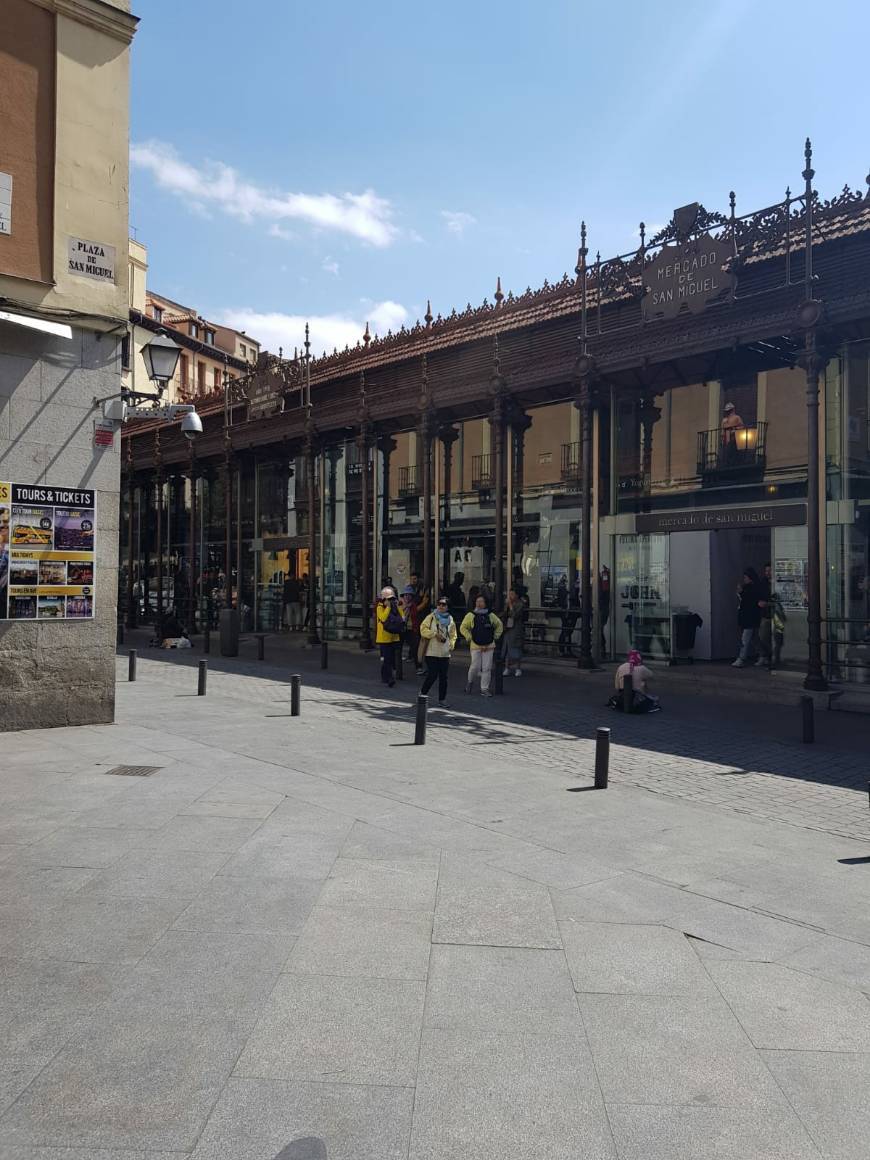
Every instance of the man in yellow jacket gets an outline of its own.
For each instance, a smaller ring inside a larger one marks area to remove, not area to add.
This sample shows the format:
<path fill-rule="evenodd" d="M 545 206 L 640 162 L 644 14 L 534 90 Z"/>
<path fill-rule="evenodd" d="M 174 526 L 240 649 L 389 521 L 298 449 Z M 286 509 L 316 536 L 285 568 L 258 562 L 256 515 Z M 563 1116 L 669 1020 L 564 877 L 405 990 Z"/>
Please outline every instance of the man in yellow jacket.
<path fill-rule="evenodd" d="M 381 660 L 381 678 L 384 684 L 391 688 L 395 685 L 395 672 L 396 650 L 400 648 L 404 633 L 404 619 L 394 588 L 386 587 L 381 590 L 380 599 L 376 607 L 376 642 L 379 648 Z"/>
<path fill-rule="evenodd" d="M 465 616 L 460 627 L 461 634 L 470 645 L 471 661 L 467 676 L 466 693 L 471 693 L 476 676 L 480 675 L 481 695 L 488 697 L 492 695 L 490 689 L 491 677 L 496 645 L 503 632 L 502 622 L 495 614 L 489 612 L 485 595 L 477 595 L 474 609 Z"/>

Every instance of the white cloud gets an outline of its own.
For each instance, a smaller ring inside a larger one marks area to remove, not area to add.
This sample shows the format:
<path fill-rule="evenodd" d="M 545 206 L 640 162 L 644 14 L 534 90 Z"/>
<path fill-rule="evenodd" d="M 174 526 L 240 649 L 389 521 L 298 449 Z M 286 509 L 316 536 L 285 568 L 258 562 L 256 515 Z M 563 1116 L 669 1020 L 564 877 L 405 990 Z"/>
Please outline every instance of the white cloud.
<path fill-rule="evenodd" d="M 270 351 L 277 353 L 279 347 L 283 347 L 285 356 L 291 355 L 294 347 L 301 349 L 304 339 L 305 323 L 309 322 L 312 354 L 332 353 L 334 348 L 341 350 L 347 345 L 352 347 L 362 338 L 366 321 L 370 324 L 371 333 L 384 335 L 390 328 L 394 332 L 409 319 L 409 312 L 401 304 L 388 300 L 378 303 L 361 303 L 362 309 L 358 318 L 350 313 L 338 313 L 320 316 L 291 315 L 278 312 L 259 312 L 249 308 L 230 308 L 218 313 L 217 321 L 248 333 Z"/>
<path fill-rule="evenodd" d="M 358 194 L 314 194 L 269 191 L 243 179 L 234 169 L 221 162 L 207 162 L 198 167 L 182 159 L 171 146 L 161 141 L 152 140 L 131 146 L 130 155 L 132 164 L 151 173 L 160 187 L 176 195 L 198 211 L 213 205 L 230 216 L 248 222 L 260 219 L 270 221 L 274 230 L 284 220 L 299 220 L 317 228 L 347 234 L 378 247 L 390 246 L 399 233 L 392 221 L 393 206 L 370 189 Z"/>
<path fill-rule="evenodd" d="M 446 228 L 449 232 L 461 237 L 464 233 L 465 229 L 475 224 L 477 219 L 469 213 L 462 211 L 453 211 L 441 210 L 440 215 L 445 222 Z"/>
<path fill-rule="evenodd" d="M 335 260 L 328 256 L 327 255 L 322 264 L 322 269 L 338 278 L 340 269 L 339 263 Z"/>
<path fill-rule="evenodd" d="M 273 223 L 269 228 L 269 236 L 279 238 L 283 240 L 290 241 L 295 240 L 296 234 L 292 231 L 275 223 Z"/>

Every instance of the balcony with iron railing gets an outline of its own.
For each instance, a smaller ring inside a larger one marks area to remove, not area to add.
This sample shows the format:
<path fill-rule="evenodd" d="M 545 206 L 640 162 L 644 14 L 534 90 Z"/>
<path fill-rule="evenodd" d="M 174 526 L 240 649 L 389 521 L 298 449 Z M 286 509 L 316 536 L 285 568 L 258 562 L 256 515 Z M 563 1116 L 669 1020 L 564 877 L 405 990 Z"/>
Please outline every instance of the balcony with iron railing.
<path fill-rule="evenodd" d="M 473 490 L 487 490 L 493 487 L 492 457 L 490 453 L 472 456 L 471 486 Z"/>
<path fill-rule="evenodd" d="M 420 477 L 419 470 L 417 465 L 407 465 L 399 468 L 398 483 L 398 497 L 404 499 L 419 496 L 420 492 Z"/>
<path fill-rule="evenodd" d="M 717 428 L 698 433 L 697 472 L 703 478 L 763 473 L 766 460 L 766 450 L 767 422 L 759 422 L 754 424 L 730 429 Z"/>
<path fill-rule="evenodd" d="M 581 474 L 581 444 L 577 442 L 561 444 L 561 481 L 566 482 L 576 482 L 580 480 Z"/>

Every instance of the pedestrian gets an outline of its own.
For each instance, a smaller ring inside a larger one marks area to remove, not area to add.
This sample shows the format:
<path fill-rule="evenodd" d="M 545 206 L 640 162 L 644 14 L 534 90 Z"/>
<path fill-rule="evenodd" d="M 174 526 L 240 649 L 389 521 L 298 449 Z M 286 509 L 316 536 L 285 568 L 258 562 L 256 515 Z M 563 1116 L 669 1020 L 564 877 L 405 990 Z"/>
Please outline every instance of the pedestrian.
<path fill-rule="evenodd" d="M 449 660 L 457 639 L 456 623 L 450 612 L 446 595 L 442 595 L 437 602 L 436 608 L 422 620 L 420 627 L 422 646 L 425 650 L 425 661 L 427 673 L 421 689 L 421 694 L 427 694 L 437 679 L 438 685 L 438 704 L 442 709 L 447 707 L 446 699 L 448 686 Z"/>
<path fill-rule="evenodd" d="M 516 678 L 522 675 L 521 665 L 526 615 L 526 606 L 516 589 L 512 588 L 509 593 L 506 607 L 501 618 L 504 628 L 502 640 L 502 651 L 504 658 L 503 676 L 507 676 L 512 670 Z"/>
<path fill-rule="evenodd" d="M 290 576 L 284 582 L 283 591 L 282 626 L 289 631 L 295 632 L 301 630 L 303 617 L 302 608 L 302 587 L 300 581 L 294 576 Z"/>
<path fill-rule="evenodd" d="M 738 624 L 741 636 L 740 650 L 736 659 L 731 667 L 743 668 L 750 656 L 758 631 L 761 620 L 760 595 L 760 581 L 755 569 L 749 566 L 744 571 L 742 581 L 737 590 L 738 598 Z"/>
<path fill-rule="evenodd" d="M 417 594 L 413 586 L 409 584 L 403 590 L 400 602 L 400 610 L 405 621 L 405 631 L 403 639 L 403 647 L 407 647 L 407 659 L 415 665 L 417 675 L 423 675 L 422 663 L 418 658 L 420 642 L 420 621 L 417 610 Z"/>
<path fill-rule="evenodd" d="M 781 663 L 781 656 L 784 643 L 784 635 L 787 618 L 780 598 L 776 592 L 772 591 L 770 597 L 772 612 L 773 650 L 772 667 L 779 667 Z"/>
<path fill-rule="evenodd" d="M 628 652 L 627 661 L 617 668 L 615 676 L 615 694 L 608 703 L 610 707 L 625 711 L 624 687 L 625 677 L 631 676 L 633 692 L 632 713 L 647 713 L 660 711 L 659 699 L 649 693 L 649 687 L 653 674 L 643 663 L 639 650 L 633 649 Z"/>
<path fill-rule="evenodd" d="M 721 459 L 724 465 L 732 465 L 738 461 L 739 455 L 735 432 L 739 429 L 743 428 L 744 424 L 733 403 L 727 402 L 724 407 L 723 417 L 720 424 L 721 438 Z"/>
<path fill-rule="evenodd" d="M 303 616 L 303 628 L 307 628 L 309 624 L 311 609 L 311 592 L 308 574 L 304 573 L 301 580 L 300 587 L 300 600 Z"/>
<path fill-rule="evenodd" d="M 496 644 L 503 632 L 502 621 L 489 610 L 485 596 L 480 594 L 476 597 L 474 609 L 466 614 L 459 630 L 469 645 L 471 652 L 471 661 L 467 677 L 466 694 L 472 691 L 474 681 L 479 674 L 481 695 L 488 697 L 492 695 L 490 691 L 491 676 Z"/>
<path fill-rule="evenodd" d="M 396 649 L 401 647 L 405 626 L 394 588 L 384 587 L 381 592 L 379 601 L 376 607 L 376 639 L 381 659 L 381 680 L 391 689 L 395 684 Z"/>
<path fill-rule="evenodd" d="M 567 578 L 563 576 L 556 590 L 556 602 L 561 614 L 561 629 L 558 641 L 559 656 L 571 657 L 573 653 L 572 640 L 579 616 L 579 587 L 575 584 L 568 588 Z"/>
<path fill-rule="evenodd" d="M 773 658 L 773 629 L 772 572 L 771 565 L 769 561 L 764 567 L 763 572 L 758 584 L 758 605 L 761 617 L 758 632 L 761 654 L 756 662 L 756 667 L 772 666 Z"/>

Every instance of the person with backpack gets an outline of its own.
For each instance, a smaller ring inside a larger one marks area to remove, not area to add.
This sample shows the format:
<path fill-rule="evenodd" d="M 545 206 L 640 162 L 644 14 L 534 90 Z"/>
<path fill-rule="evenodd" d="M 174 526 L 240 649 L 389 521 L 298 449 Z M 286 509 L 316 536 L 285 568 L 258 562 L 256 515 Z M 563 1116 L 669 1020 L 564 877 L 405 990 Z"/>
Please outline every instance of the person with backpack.
<path fill-rule="evenodd" d="M 441 596 L 438 601 L 435 610 L 423 619 L 420 626 L 420 632 L 422 640 L 421 648 L 425 649 L 425 660 L 427 673 L 420 692 L 426 695 L 437 680 L 438 684 L 438 705 L 442 708 L 447 707 L 446 699 L 448 684 L 449 661 L 457 639 L 457 631 L 455 622 L 449 610 L 447 596 Z"/>
<path fill-rule="evenodd" d="M 405 631 L 405 620 L 400 610 L 395 591 L 392 587 L 383 587 L 376 609 L 376 639 L 381 659 L 381 680 L 391 689 L 395 684 L 396 649 L 401 647 Z"/>
<path fill-rule="evenodd" d="M 469 644 L 471 652 L 471 663 L 467 675 L 466 693 L 470 693 L 479 673 L 481 695 L 488 697 L 492 695 L 490 691 L 491 677 L 496 644 L 503 632 L 502 622 L 495 614 L 489 612 L 485 595 L 479 594 L 475 600 L 474 609 L 467 614 L 463 620 L 460 629 L 462 636 Z"/>

